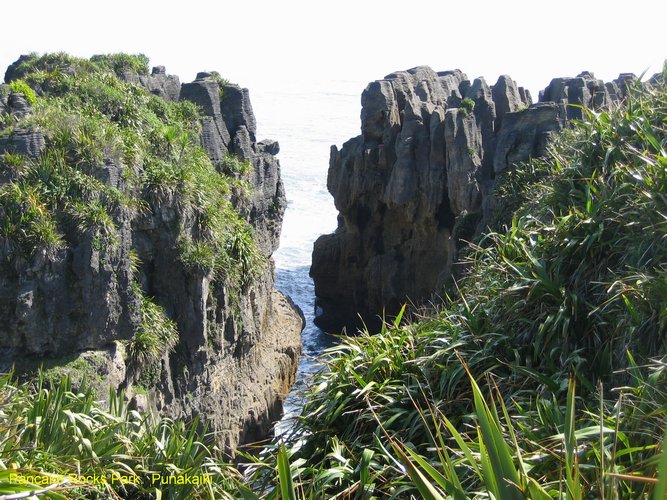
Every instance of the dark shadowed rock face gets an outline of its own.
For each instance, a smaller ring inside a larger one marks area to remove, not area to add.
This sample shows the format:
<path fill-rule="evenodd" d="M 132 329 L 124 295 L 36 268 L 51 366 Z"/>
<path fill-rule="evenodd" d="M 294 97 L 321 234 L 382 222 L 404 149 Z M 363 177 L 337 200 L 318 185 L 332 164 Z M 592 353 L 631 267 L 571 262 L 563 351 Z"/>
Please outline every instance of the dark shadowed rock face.
<path fill-rule="evenodd" d="M 218 168 L 228 155 L 234 155 L 251 164 L 247 179 L 253 190 L 249 200 L 239 196 L 235 206 L 252 226 L 266 265 L 262 275 L 238 294 L 203 272 L 187 269 L 179 257 L 177 224 L 195 224 L 177 205 L 167 202 L 141 214 L 113 214 L 118 228 L 118 244 L 110 248 L 99 248 L 88 238 L 82 236 L 76 246 L 63 248 L 54 256 L 35 256 L 31 262 L 19 262 L 11 272 L 0 275 L 0 369 L 14 362 L 57 358 L 96 360 L 96 372 L 105 377 L 106 386 L 126 387 L 131 394 L 134 375 L 125 363 L 124 346 L 135 334 L 139 321 L 139 302 L 131 287 L 134 278 L 177 325 L 180 338 L 176 353 L 162 359 L 158 385 L 151 390 L 147 404 L 164 415 L 189 418 L 202 417 L 224 447 L 231 451 L 242 443 L 265 437 L 282 409 L 282 401 L 294 380 L 300 348 L 301 317 L 292 302 L 274 289 L 272 254 L 278 245 L 286 202 L 278 161 L 274 155 L 280 150 L 277 141 L 256 142 L 256 124 L 247 89 L 230 85 L 221 90 L 217 82 L 203 73 L 194 82 L 182 85 L 159 66 L 150 75 L 122 74 L 123 78 L 167 100 L 189 99 L 203 110 L 201 144 Z M 10 134 L 0 134 L 0 153 L 13 152 L 35 157 L 43 150 L 46 141 L 39 130 L 15 130 Z M 124 190 L 124 166 L 107 157 L 102 165 L 95 166 L 94 175 L 102 182 Z M 19 115 L 32 112 L 21 94 L 10 94 L 0 99 L 0 112 Z M 133 269 L 131 250 L 138 256 L 138 269 Z M 17 63 L 6 72 L 11 76 Z"/>
<path fill-rule="evenodd" d="M 560 106 L 554 103 L 540 103 L 518 112 L 505 114 L 503 125 L 497 133 L 496 148 L 494 152 L 494 171 L 498 173 L 533 156 L 545 155 L 550 135 L 562 129 L 561 110 Z"/>
<path fill-rule="evenodd" d="M 607 85 L 585 72 L 575 78 L 556 78 L 541 94 L 544 100 L 555 101 L 533 105 L 530 93 L 504 75 L 491 87 L 481 78 L 471 81 L 459 70 L 436 73 L 426 66 L 394 73 L 368 85 L 362 94 L 361 135 L 346 142 L 340 150 L 332 146 L 327 184 L 339 213 L 336 233 L 320 237 L 315 243 L 311 270 L 318 302 L 324 312 L 316 321 L 327 330 L 360 326 L 359 316 L 371 327 L 377 327 L 379 315 L 392 316 L 405 301 L 422 302 L 443 286 L 456 259 L 457 242 L 481 229 L 493 206 L 490 194 L 496 175 L 517 163 L 545 153 L 549 135 L 561 129 L 567 121 L 581 116 L 578 108 L 567 107 L 569 103 L 598 108 L 624 97 L 627 85 L 624 78 Z"/>

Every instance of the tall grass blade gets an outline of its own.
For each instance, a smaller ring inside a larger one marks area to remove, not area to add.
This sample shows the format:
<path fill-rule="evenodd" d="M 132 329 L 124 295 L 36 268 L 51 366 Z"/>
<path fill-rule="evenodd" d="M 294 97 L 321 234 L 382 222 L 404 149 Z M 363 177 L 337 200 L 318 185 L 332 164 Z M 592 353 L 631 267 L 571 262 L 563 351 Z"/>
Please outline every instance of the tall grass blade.
<path fill-rule="evenodd" d="M 568 387 L 566 410 L 564 433 L 565 453 L 566 481 L 568 498 L 575 500 L 581 500 L 582 494 L 578 463 L 577 450 L 577 445 L 575 411 L 576 406 L 575 401 L 576 379 L 571 376 Z"/>
<path fill-rule="evenodd" d="M 284 443 L 281 443 L 277 456 L 278 479 L 282 500 L 297 500 L 297 496 L 292 477 L 289 459 Z"/>
<path fill-rule="evenodd" d="M 419 467 L 434 481 L 438 484 L 443 491 L 456 500 L 466 500 L 467 496 L 465 492 L 461 487 L 457 477 L 455 482 L 444 476 L 423 457 L 410 448 L 405 447 L 405 451 L 409 454 Z M 447 464 L 442 464 L 444 469 L 448 471 Z"/>
<path fill-rule="evenodd" d="M 401 445 L 390 439 L 390 443 L 393 449 L 400 457 L 402 462 L 405 467 L 409 477 L 421 495 L 423 499 L 430 500 L 445 500 L 445 499 L 414 464 L 403 450 Z"/>
<path fill-rule="evenodd" d="M 658 482 L 654 488 L 652 499 L 655 500 L 663 500 L 667 499 L 667 432 L 665 432 L 662 445 L 662 450 L 658 467 Z"/>
<path fill-rule="evenodd" d="M 488 452 L 489 469 L 486 473 L 492 475 L 494 480 L 497 480 L 498 492 L 498 498 L 503 499 L 521 500 L 523 496 L 519 490 L 520 478 L 508 446 L 501 431 L 501 424 L 498 419 L 497 413 L 491 410 L 487 404 L 476 381 L 462 358 L 461 360 L 469 376 L 473 393 L 475 411 L 478 419 L 480 431 L 480 438 Z"/>

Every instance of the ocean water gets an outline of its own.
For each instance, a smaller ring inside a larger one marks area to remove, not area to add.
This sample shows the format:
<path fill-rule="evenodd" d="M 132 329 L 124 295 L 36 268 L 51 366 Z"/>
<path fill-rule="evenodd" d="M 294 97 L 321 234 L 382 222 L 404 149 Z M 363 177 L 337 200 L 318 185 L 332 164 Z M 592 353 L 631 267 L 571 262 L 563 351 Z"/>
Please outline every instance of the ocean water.
<path fill-rule="evenodd" d="M 312 280 L 308 275 L 311 262 L 313 243 L 319 235 L 332 232 L 336 226 L 337 212 L 326 186 L 330 147 L 335 143 L 339 148 L 344 141 L 360 133 L 360 96 L 365 86 L 365 82 L 343 81 L 330 81 L 306 84 L 302 82 L 291 84 L 286 82 L 268 87 L 250 87 L 251 99 L 258 124 L 258 140 L 267 138 L 278 140 L 280 144 L 279 158 L 287 197 L 287 207 L 281 235 L 280 248 L 274 255 L 276 266 L 276 287 L 290 296 L 303 312 L 307 323 L 302 334 L 302 355 L 295 385 L 285 402 L 285 416 L 276 425 L 275 434 L 280 434 L 290 428 L 290 421 L 300 411 L 304 389 L 308 387 L 310 378 L 320 368 L 315 358 L 327 347 L 335 344 L 335 339 L 325 334 L 312 323 L 315 313 L 314 288 Z"/>

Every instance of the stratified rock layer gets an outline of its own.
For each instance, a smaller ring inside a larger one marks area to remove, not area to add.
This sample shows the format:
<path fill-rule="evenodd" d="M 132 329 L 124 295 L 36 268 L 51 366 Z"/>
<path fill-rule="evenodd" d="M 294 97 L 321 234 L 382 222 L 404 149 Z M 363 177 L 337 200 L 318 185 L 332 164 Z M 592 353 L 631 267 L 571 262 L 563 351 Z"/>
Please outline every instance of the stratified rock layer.
<path fill-rule="evenodd" d="M 152 232 L 150 244 L 141 250 L 165 267 L 152 269 L 153 286 L 167 310 L 177 310 L 175 317 L 184 319 L 186 324 L 179 323 L 179 331 L 188 332 L 189 358 L 173 357 L 165 368 L 165 382 L 158 393 L 157 409 L 181 418 L 204 414 L 221 443 L 231 450 L 241 443 L 256 441 L 266 436 L 282 410 L 282 402 L 294 381 L 300 348 L 300 333 L 303 327 L 302 319 L 291 301 L 273 288 L 274 272 L 271 254 L 277 249 L 286 202 L 279 164 L 274 155 L 280 148 L 273 142 L 273 153 L 267 151 L 265 143 L 256 143 L 256 123 L 247 89 L 232 85 L 219 86 L 207 73 L 200 73 L 194 82 L 182 85 L 180 97 L 198 103 L 203 111 L 202 145 L 213 162 L 219 166 L 227 154 L 232 154 L 251 163 L 249 181 L 252 187 L 251 200 L 237 203 L 237 209 L 244 213 L 255 229 L 255 237 L 269 264 L 261 277 L 239 297 L 233 297 L 222 287 L 211 287 L 210 277 L 189 275 L 175 280 L 172 264 L 177 257 L 171 254 L 161 259 L 163 231 Z"/>
<path fill-rule="evenodd" d="M 275 141 L 256 142 L 256 124 L 247 89 L 232 85 L 221 86 L 210 74 L 201 73 L 193 83 L 183 84 L 157 66 L 150 75 L 122 74 L 123 80 L 140 85 L 166 100 L 188 99 L 198 104 L 203 110 L 201 144 L 218 168 L 229 153 L 251 163 L 248 181 L 253 191 L 249 199 L 237 198 L 236 207 L 252 225 L 266 264 L 262 275 L 239 293 L 200 271 L 186 268 L 179 257 L 177 225 L 194 223 L 176 203 L 165 202 L 140 215 L 114 214 L 120 242 L 112 249 L 98 249 L 89 238 L 82 237 L 75 247 L 66 247 L 48 258 L 37 256 L 31 261 L 19 263 L 13 273 L 0 275 L 0 360 L 3 365 L 44 360 L 49 364 L 79 359 L 100 376 L 105 387 L 126 387 L 131 394 L 135 375 L 125 363 L 124 341 L 131 340 L 139 324 L 137 295 L 131 290 L 134 279 L 177 324 L 180 338 L 176 352 L 162 359 L 157 385 L 149 390 L 149 400 L 132 404 L 151 407 L 170 417 L 202 418 L 226 450 L 233 451 L 239 444 L 265 437 L 282 409 L 282 402 L 294 380 L 300 349 L 301 315 L 290 300 L 274 289 L 272 252 L 277 248 L 286 201 L 276 154 L 280 148 Z M 18 130 L 0 136 L 0 153 L 13 152 L 35 157 L 46 145 L 40 130 Z M 93 174 L 101 181 L 123 190 L 125 166 L 105 157 L 103 165 L 97 165 Z M 0 97 L 0 111 L 18 117 L 31 111 L 21 93 Z M 136 252 L 138 269 L 134 269 L 130 251 Z M 19 78 L 14 64 L 6 74 Z"/>
<path fill-rule="evenodd" d="M 627 74 L 607 85 L 588 72 L 573 78 L 556 78 L 541 94 L 545 102 L 533 105 L 530 94 L 507 76 L 502 76 L 490 87 L 482 77 L 471 81 L 459 70 L 436 73 L 428 67 L 418 67 L 407 71 L 393 73 L 368 85 L 362 94 L 361 135 L 346 142 L 340 150 L 332 146 L 327 184 L 339 213 L 339 224 L 335 233 L 320 237 L 315 243 L 311 270 L 318 302 L 323 312 L 316 322 L 326 329 L 354 328 L 363 322 L 375 329 L 381 315 L 392 316 L 407 301 L 420 303 L 442 288 L 456 260 L 457 241 L 471 236 L 482 227 L 493 206 L 491 193 L 496 175 L 517 163 L 545 153 L 550 134 L 560 130 L 569 119 L 581 118 L 581 109 L 567 106 L 576 103 L 597 109 L 623 97 L 631 76 Z"/>

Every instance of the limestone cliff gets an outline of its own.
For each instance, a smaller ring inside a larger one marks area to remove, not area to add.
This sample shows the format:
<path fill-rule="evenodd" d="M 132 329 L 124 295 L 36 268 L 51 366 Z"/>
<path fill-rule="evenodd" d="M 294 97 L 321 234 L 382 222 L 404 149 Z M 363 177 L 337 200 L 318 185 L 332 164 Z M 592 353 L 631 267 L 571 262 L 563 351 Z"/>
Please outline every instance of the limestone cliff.
<path fill-rule="evenodd" d="M 116 75 L 123 83 L 110 85 L 104 103 L 122 101 L 113 89 L 120 88 L 148 105 L 150 120 L 173 112 L 159 102 L 190 101 L 200 107 L 200 144 L 217 171 L 230 178 L 230 210 L 242 215 L 235 227 L 243 237 L 243 219 L 249 223 L 259 253 L 253 277 L 246 276 L 242 264 L 219 266 L 203 229 L 222 216 L 216 208 L 227 205 L 208 200 L 202 209 L 202 198 L 227 189 L 212 174 L 200 181 L 168 164 L 180 152 L 193 151 L 195 168 L 197 151 L 184 142 L 188 136 L 167 126 L 144 126 L 159 136 L 130 138 L 134 141 L 164 141 L 164 158 L 150 157 L 161 177 L 147 181 L 153 167 L 145 157 L 107 142 L 91 158 L 62 165 L 104 195 L 94 195 L 92 204 L 106 204 L 106 195 L 137 199 L 130 210 L 119 201 L 108 210 L 113 244 L 101 244 L 101 226 L 71 227 L 74 207 L 65 204 L 55 217 L 64 242 L 32 248 L 20 258 L 9 238 L 2 234 L 0 289 L 0 345 L 3 367 L 40 364 L 82 367 L 100 387 L 126 388 L 138 406 L 149 406 L 170 417 L 201 418 L 227 450 L 265 436 L 282 409 L 282 401 L 294 380 L 300 348 L 301 317 L 289 299 L 274 289 L 272 252 L 277 248 L 286 203 L 275 141 L 257 142 L 255 119 L 247 90 L 223 81 L 216 75 L 201 72 L 193 83 L 183 84 L 159 66 L 150 73 L 129 68 L 116 69 Z M 39 161 L 53 162 L 48 150 L 62 136 L 41 130 L 39 116 L 30 121 L 31 110 L 24 95 L 6 89 L 0 93 L 0 111 L 5 131 L 0 130 L 0 159 L 4 158 L 0 189 L 0 218 L 11 220 L 7 193 L 21 184 L 21 170 L 32 172 Z M 162 355 L 157 365 L 148 367 L 135 363 L 129 351 L 147 320 L 143 305 L 148 301 L 166 326 L 174 325 L 178 335 L 175 347 Z M 77 83 L 68 77 L 87 71 L 90 63 L 56 57 L 57 73 L 48 65 L 27 78 L 23 57 L 6 72 L 7 83 L 26 77 L 38 96 L 53 94 Z M 249 244 L 224 234 L 223 248 L 245 259 Z M 141 121 L 121 106 L 112 110 L 111 126 L 129 118 Z M 183 247 L 189 242 L 193 250 L 185 256 Z M 189 107 L 175 108 L 177 113 L 189 113 Z"/>
<path fill-rule="evenodd" d="M 339 213 L 336 233 L 320 237 L 315 243 L 311 270 L 318 302 L 323 311 L 317 322 L 326 329 L 359 326 L 359 314 L 366 323 L 376 328 L 379 314 L 393 315 L 406 300 L 420 303 L 442 288 L 456 261 L 457 244 L 481 229 L 493 207 L 492 189 L 497 174 L 522 161 L 545 152 L 550 134 L 561 129 L 569 120 L 581 118 L 581 109 L 568 104 L 580 104 L 596 109 L 623 97 L 632 75 L 624 75 L 608 85 L 585 72 L 574 78 L 556 78 L 540 95 L 540 103 L 532 104 L 531 94 L 505 75 L 490 87 L 482 77 L 471 81 L 459 70 L 436 73 L 428 67 L 418 67 L 407 71 L 393 73 L 368 85 L 362 94 L 361 135 L 346 142 L 340 150 L 332 146 L 327 184 Z"/>

